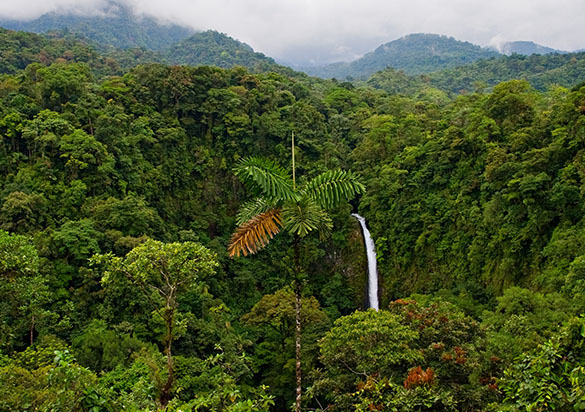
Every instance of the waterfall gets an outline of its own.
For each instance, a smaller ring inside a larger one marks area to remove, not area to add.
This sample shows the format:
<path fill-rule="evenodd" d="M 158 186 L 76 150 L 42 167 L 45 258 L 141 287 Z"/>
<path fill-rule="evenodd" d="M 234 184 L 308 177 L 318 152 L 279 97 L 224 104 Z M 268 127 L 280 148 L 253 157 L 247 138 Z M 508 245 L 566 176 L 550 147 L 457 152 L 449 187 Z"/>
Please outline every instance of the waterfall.
<path fill-rule="evenodd" d="M 376 255 L 375 246 L 372 238 L 366 224 L 365 218 L 356 213 L 351 214 L 359 221 L 362 228 L 364 240 L 366 248 L 368 265 L 368 285 L 369 307 L 377 310 L 379 309 L 378 294 L 378 277 Z"/>

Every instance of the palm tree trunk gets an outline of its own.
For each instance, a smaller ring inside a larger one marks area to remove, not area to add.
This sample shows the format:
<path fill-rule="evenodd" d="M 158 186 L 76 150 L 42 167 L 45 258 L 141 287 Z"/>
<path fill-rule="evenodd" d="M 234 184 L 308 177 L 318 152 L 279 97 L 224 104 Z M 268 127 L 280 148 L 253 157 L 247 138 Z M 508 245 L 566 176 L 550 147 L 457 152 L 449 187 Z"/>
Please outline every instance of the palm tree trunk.
<path fill-rule="evenodd" d="M 295 331 L 296 364 L 296 397 L 295 412 L 301 412 L 302 383 L 301 364 L 301 342 L 302 338 L 301 333 L 302 332 L 301 325 L 301 308 L 302 310 L 301 301 L 301 290 L 302 286 L 300 280 L 295 280 L 295 316 L 296 320 Z"/>
<path fill-rule="evenodd" d="M 300 239 L 298 235 L 295 235 L 294 241 L 295 265 L 295 278 L 294 282 L 295 300 L 295 331 L 296 373 L 296 393 L 295 412 L 301 412 L 302 387 L 301 358 L 302 328 L 301 320 L 302 300 L 302 285 L 300 277 L 301 273 L 300 258 Z"/>

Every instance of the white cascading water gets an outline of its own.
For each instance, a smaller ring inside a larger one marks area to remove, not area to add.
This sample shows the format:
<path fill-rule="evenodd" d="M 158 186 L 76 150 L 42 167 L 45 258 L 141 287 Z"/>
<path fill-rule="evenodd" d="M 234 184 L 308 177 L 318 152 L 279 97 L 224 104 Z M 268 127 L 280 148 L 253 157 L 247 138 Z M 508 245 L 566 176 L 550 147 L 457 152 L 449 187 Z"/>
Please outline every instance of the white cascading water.
<path fill-rule="evenodd" d="M 359 221 L 362 228 L 364 240 L 366 248 L 368 265 L 368 284 L 369 306 L 377 311 L 379 309 L 378 294 L 378 277 L 376 255 L 374 242 L 366 225 L 365 218 L 356 213 L 351 214 Z"/>

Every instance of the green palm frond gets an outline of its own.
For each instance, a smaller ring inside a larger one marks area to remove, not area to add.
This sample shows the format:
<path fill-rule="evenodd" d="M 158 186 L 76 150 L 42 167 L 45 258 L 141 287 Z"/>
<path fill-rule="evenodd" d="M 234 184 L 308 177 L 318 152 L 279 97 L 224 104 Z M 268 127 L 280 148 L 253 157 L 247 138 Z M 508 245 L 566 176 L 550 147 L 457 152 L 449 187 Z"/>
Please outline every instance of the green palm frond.
<path fill-rule="evenodd" d="M 234 169 L 236 176 L 251 190 L 257 195 L 272 199 L 278 202 L 281 201 L 297 199 L 297 195 L 293 187 L 293 183 L 290 177 L 284 169 L 271 160 L 254 157 L 248 157 L 241 160 Z"/>
<path fill-rule="evenodd" d="M 275 205 L 264 198 L 257 198 L 243 204 L 238 211 L 236 218 L 236 224 L 239 226 L 250 220 L 254 217 L 261 214 L 266 212 L 275 206 Z"/>
<path fill-rule="evenodd" d="M 283 225 L 289 233 L 295 234 L 303 237 L 313 230 L 317 230 L 323 237 L 329 233 L 332 227 L 332 221 L 325 211 L 314 201 L 307 197 L 305 197 L 296 202 L 287 202 L 283 207 Z"/>
<path fill-rule="evenodd" d="M 236 232 L 232 235 L 228 249 L 230 257 L 239 256 L 242 254 L 245 256 L 249 253 L 253 254 L 267 245 L 269 241 L 275 234 L 279 233 L 282 222 L 281 209 L 271 209 L 254 217 L 237 228 Z"/>
<path fill-rule="evenodd" d="M 338 169 L 324 172 L 308 182 L 302 193 L 305 194 L 316 202 L 322 207 L 326 209 L 332 208 L 355 197 L 355 195 L 365 193 L 365 186 L 359 182 L 358 176 L 350 171 L 345 171 Z"/>

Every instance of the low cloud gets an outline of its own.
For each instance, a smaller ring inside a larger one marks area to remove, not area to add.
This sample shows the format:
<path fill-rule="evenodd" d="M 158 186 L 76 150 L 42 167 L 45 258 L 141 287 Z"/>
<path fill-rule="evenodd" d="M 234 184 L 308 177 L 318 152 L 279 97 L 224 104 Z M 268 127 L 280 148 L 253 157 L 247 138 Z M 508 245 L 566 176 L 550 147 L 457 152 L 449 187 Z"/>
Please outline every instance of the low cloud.
<path fill-rule="evenodd" d="M 582 21 L 585 14 L 585 2 L 581 0 L 492 0 L 488 2 L 471 0 L 363 0 L 359 3 L 347 0 L 163 0 L 120 0 L 140 15 L 152 16 L 161 20 L 174 22 L 200 30 L 215 29 L 249 44 L 257 50 L 277 59 L 300 64 L 348 60 L 372 50 L 380 44 L 410 33 L 422 32 L 443 34 L 482 45 L 492 44 L 496 41 L 529 40 L 557 49 L 572 50 L 585 47 L 585 26 Z M 108 10 L 109 0 L 27 0 L 26 7 L 14 0 L 0 3 L 0 17 L 7 18 L 29 19 L 53 11 L 90 15 L 102 14 Z"/>

